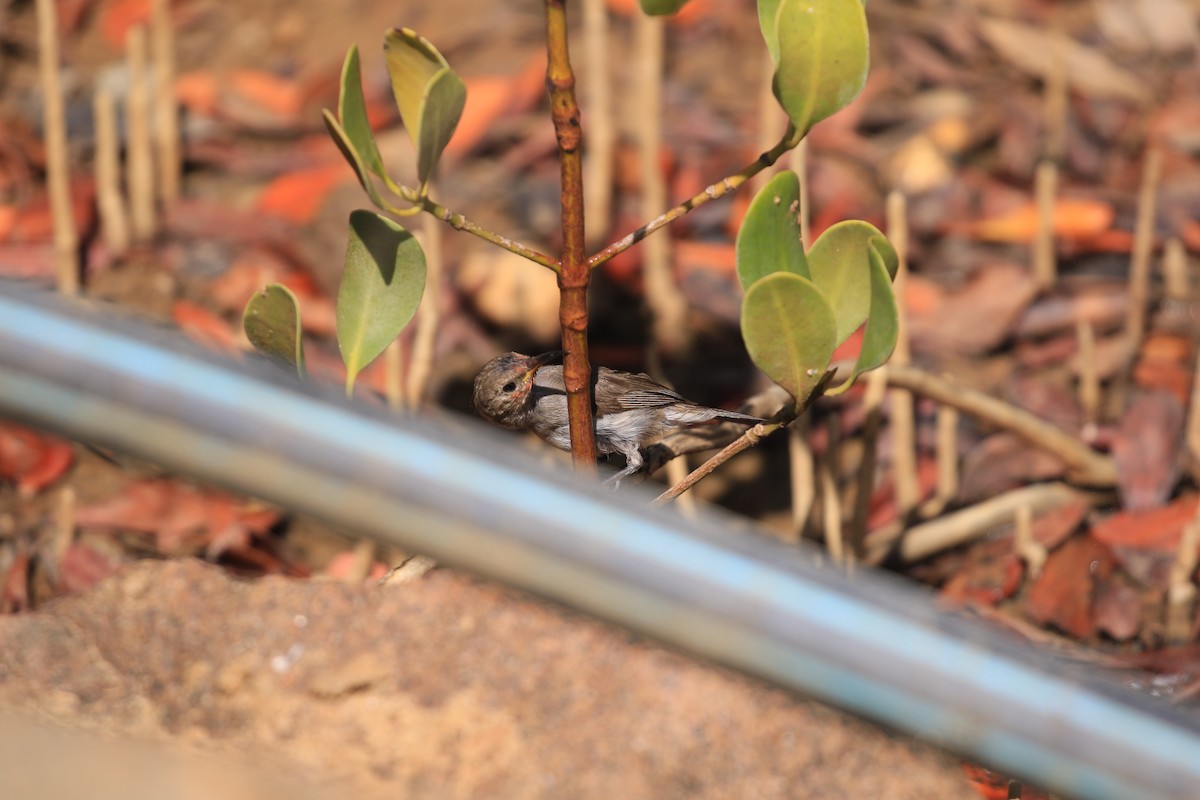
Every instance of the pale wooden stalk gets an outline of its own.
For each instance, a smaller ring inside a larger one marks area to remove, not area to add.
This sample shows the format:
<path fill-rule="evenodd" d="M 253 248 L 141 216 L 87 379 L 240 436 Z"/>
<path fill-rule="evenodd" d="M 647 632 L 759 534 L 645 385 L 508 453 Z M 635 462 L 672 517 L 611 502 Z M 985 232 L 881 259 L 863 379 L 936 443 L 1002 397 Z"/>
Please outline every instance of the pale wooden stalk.
<path fill-rule="evenodd" d="M 896 502 L 901 519 L 915 508 L 920 499 L 916 450 L 915 407 L 912 392 L 894 387 L 889 394 L 891 431 L 893 444 L 893 468 Z M 887 215 L 887 234 L 898 255 L 898 266 L 893 288 L 898 301 L 898 335 L 891 362 L 902 367 L 912 363 L 904 298 L 908 271 L 908 230 L 905 197 L 897 190 L 888 195 L 886 207 Z"/>
<path fill-rule="evenodd" d="M 121 186 L 120 163 L 120 144 L 118 132 L 116 105 L 113 95 L 108 89 L 101 88 L 96 91 L 93 100 L 95 127 L 95 139 L 94 162 L 97 203 L 102 235 L 111 254 L 119 256 L 128 249 L 130 236 L 128 215 Z"/>
<path fill-rule="evenodd" d="M 768 52 L 764 49 L 761 54 L 762 73 L 759 83 L 759 96 L 757 100 L 758 112 L 758 136 L 755 145 L 757 152 L 767 151 L 778 139 L 778 130 L 781 126 L 781 119 L 785 119 L 772 90 L 772 81 L 775 71 L 775 65 Z M 775 173 L 775 170 L 763 170 L 751 179 L 751 190 L 756 195 Z"/>
<path fill-rule="evenodd" d="M 1079 381 L 1078 390 L 1079 400 L 1085 423 L 1094 426 L 1099 420 L 1101 397 L 1100 381 L 1096 361 L 1096 345 L 1094 329 L 1089 319 L 1081 318 L 1076 322 L 1076 329 L 1078 345 L 1078 369 Z"/>
<path fill-rule="evenodd" d="M 803 537 L 804 531 L 815 500 L 815 470 L 813 453 L 807 438 L 808 428 L 808 418 L 804 417 L 793 422 L 788 428 L 788 444 L 792 516 L 790 532 L 798 543 Z"/>
<path fill-rule="evenodd" d="M 871 498 L 875 482 L 878 437 L 882 426 L 882 408 L 887 386 L 885 367 L 869 373 L 866 378 L 866 387 L 863 399 L 865 418 L 862 431 L 862 455 L 857 474 L 856 488 L 852 503 L 851 523 L 849 527 L 849 549 L 860 560 L 864 554 L 864 546 Z"/>
<path fill-rule="evenodd" d="M 830 464 L 831 458 L 827 457 L 820 461 L 817 471 L 821 489 L 824 538 L 831 557 L 835 563 L 841 564 L 848 561 L 843 539 L 841 505 L 839 494 Z"/>
<path fill-rule="evenodd" d="M 175 72 L 175 50 L 169 0 L 151 0 L 151 42 L 154 78 L 153 116 L 154 122 L 154 142 L 157 161 L 155 173 L 158 178 L 158 198 L 167 207 L 179 198 L 181 191 L 182 160 L 178 108 L 174 92 Z"/>
<path fill-rule="evenodd" d="M 808 177 L 808 150 L 807 139 L 803 139 L 795 149 L 791 157 L 792 167 L 799 177 L 799 214 L 801 237 L 802 242 L 806 248 L 811 247 L 811 216 L 810 191 Z"/>
<path fill-rule="evenodd" d="M 1048 556 L 1046 548 L 1034 538 L 1032 526 L 1033 514 L 1030 506 L 1027 504 L 1017 507 L 1014 517 L 1014 552 L 1026 564 L 1028 576 L 1035 579 L 1040 573 Z"/>
<path fill-rule="evenodd" d="M 1189 405 L 1188 420 L 1186 434 L 1186 442 L 1193 461 L 1200 462 L 1200 353 L 1198 353 L 1196 362 L 1193 369 L 1193 385 Z"/>
<path fill-rule="evenodd" d="M 135 241 L 144 242 L 152 238 L 156 230 L 155 186 L 150 118 L 150 100 L 147 88 L 147 55 L 146 32 L 143 26 L 138 25 L 130 29 L 127 35 L 126 50 L 129 85 L 126 101 L 126 183 L 130 205 L 131 232 Z"/>
<path fill-rule="evenodd" d="M 945 404 L 938 404 L 936 418 L 936 454 L 937 483 L 934 496 L 920 507 L 920 516 L 926 519 L 940 515 L 957 494 L 959 483 L 958 456 L 958 429 L 959 413 L 957 409 Z"/>
<path fill-rule="evenodd" d="M 58 565 L 74 541 L 76 512 L 77 507 L 75 487 L 71 486 L 65 486 L 57 494 L 54 512 L 54 526 L 53 539 L 51 545 L 53 564 Z"/>
<path fill-rule="evenodd" d="M 59 70 L 59 51 L 58 24 L 54 0 L 36 0 L 39 76 L 44 99 L 43 115 L 48 193 L 53 224 L 53 239 L 56 269 L 56 286 L 62 294 L 76 294 L 80 286 L 80 271 L 78 257 L 78 237 L 72 207 L 65 113 Z"/>
<path fill-rule="evenodd" d="M 664 24 L 661 18 L 637 13 L 634 21 L 636 58 L 638 65 L 636 102 L 637 123 L 636 127 L 642 176 L 642 212 L 648 218 L 654 217 L 667 202 L 667 190 L 659 161 L 662 138 L 662 100 Z M 646 301 L 653 317 L 653 339 L 660 351 L 670 353 L 680 350 L 687 342 L 687 303 L 675 284 L 671 268 L 670 241 L 668 235 L 650 237 L 642 243 Z"/>
<path fill-rule="evenodd" d="M 792 531 L 797 541 L 801 539 L 814 503 L 816 490 L 813 454 L 807 438 L 809 428 L 807 418 L 803 418 L 793 423 L 788 429 L 788 448 L 792 513 Z M 803 139 L 791 156 L 791 167 L 798 177 L 799 189 L 799 202 L 798 215 L 802 236 L 802 246 L 808 244 L 809 215 L 807 173 L 807 145 Z M 778 107 L 770 88 L 770 79 L 774 73 L 774 65 L 768 55 L 767 62 L 771 67 L 767 77 L 767 95 L 761 102 L 777 113 Z M 770 115 L 765 111 L 760 116 L 764 127 L 759 133 L 765 137 Z"/>
<path fill-rule="evenodd" d="M 1188 268 L 1188 257 L 1183 244 L 1179 238 L 1173 236 L 1165 243 L 1162 267 L 1166 297 L 1170 299 L 1184 301 L 1191 299 L 1191 281 Z"/>
<path fill-rule="evenodd" d="M 593 244 L 601 242 L 606 238 L 612 226 L 611 213 L 614 176 L 616 133 L 613 114 L 609 54 L 610 43 L 607 13 L 604 0 L 583 0 L 584 47 L 586 66 L 584 73 L 587 99 L 587 158 L 585 162 L 585 228 Z"/>
<path fill-rule="evenodd" d="M 1196 587 L 1193 578 L 1197 565 L 1198 550 L 1200 546 L 1200 508 L 1197 514 L 1184 528 L 1170 573 L 1167 599 L 1166 638 L 1170 644 L 1180 644 L 1191 641 L 1195 622 Z"/>
<path fill-rule="evenodd" d="M 402 411 L 405 406 L 405 394 L 403 390 L 403 343 L 401 337 L 397 337 L 384 350 L 384 378 L 385 398 L 389 407 L 395 411 Z"/>
<path fill-rule="evenodd" d="M 870 537 L 867 543 L 867 563 L 878 564 L 891 554 L 902 563 L 914 563 L 944 550 L 964 544 L 986 534 L 997 526 L 1011 523 L 1018 509 L 1025 506 L 1036 516 L 1080 499 L 1093 503 L 1102 502 L 1105 498 L 1098 494 L 1080 492 L 1062 483 L 1038 484 L 1020 488 L 905 530 L 896 530 L 884 535 Z"/>
<path fill-rule="evenodd" d="M 1043 289 L 1050 289 L 1056 281 L 1057 265 L 1055 243 L 1054 218 L 1058 181 L 1058 167 L 1053 161 L 1043 161 L 1037 165 L 1035 176 L 1035 193 L 1037 209 L 1037 230 L 1033 247 L 1033 266 L 1034 276 L 1038 286 Z"/>
<path fill-rule="evenodd" d="M 432 373 L 437 334 L 440 322 L 442 277 L 444 268 L 442 252 L 441 227 L 435 218 L 426 215 L 419 239 L 425 252 L 426 264 L 426 281 L 422 299 L 418 309 L 409 366 L 406 393 L 409 407 L 416 409 L 422 406 L 426 397 L 430 377 Z"/>
<path fill-rule="evenodd" d="M 1067 52 L 1070 42 L 1060 27 L 1053 39 L 1053 51 L 1050 69 L 1046 75 L 1043 96 L 1043 109 L 1046 131 L 1043 147 L 1043 157 L 1047 160 L 1056 163 L 1060 162 L 1065 152 L 1068 109 Z"/>
<path fill-rule="evenodd" d="M 1151 259 L 1155 240 L 1155 222 L 1158 190 L 1162 166 L 1162 151 L 1153 146 L 1146 154 L 1139 197 L 1130 270 L 1130 311 L 1127 320 L 1126 337 L 1130 346 L 1136 348 L 1145 330 L 1149 293 L 1149 283 Z"/>

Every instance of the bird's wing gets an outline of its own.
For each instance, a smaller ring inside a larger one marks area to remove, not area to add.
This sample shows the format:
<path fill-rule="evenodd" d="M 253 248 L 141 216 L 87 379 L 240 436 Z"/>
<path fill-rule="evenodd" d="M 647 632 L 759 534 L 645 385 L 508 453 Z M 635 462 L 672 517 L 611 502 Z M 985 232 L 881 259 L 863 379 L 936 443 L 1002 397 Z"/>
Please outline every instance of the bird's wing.
<path fill-rule="evenodd" d="M 666 407 L 678 403 L 688 403 L 685 399 L 677 393 L 662 386 L 643 373 L 634 374 L 609 369 L 601 367 L 600 372 L 600 379 L 596 384 L 597 404 L 599 408 L 616 408 L 628 410 Z"/>

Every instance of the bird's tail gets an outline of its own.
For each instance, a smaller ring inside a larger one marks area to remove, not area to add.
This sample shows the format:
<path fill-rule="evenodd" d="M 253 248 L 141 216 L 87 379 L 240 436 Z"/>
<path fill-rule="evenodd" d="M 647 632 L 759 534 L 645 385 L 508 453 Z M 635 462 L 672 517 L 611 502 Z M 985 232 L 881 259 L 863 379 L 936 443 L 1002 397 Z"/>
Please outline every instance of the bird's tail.
<path fill-rule="evenodd" d="M 699 406 L 688 406 L 672 410 L 670 417 L 672 421 L 679 425 L 690 426 L 728 422 L 747 425 L 753 425 L 766 421 L 761 418 L 737 412 Z"/>

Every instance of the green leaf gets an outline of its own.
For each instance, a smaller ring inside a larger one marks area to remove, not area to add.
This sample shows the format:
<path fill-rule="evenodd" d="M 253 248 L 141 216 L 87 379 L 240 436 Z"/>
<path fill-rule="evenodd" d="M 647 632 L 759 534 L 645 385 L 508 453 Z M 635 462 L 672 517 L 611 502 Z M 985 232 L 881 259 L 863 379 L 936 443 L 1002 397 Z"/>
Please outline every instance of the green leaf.
<path fill-rule="evenodd" d="M 781 271 L 790 272 L 809 278 L 810 274 L 801 239 L 798 215 L 799 205 L 799 179 L 793 171 L 784 171 L 772 178 L 754 198 L 743 220 L 736 242 L 736 261 L 738 278 L 744 290 L 766 275 Z"/>
<path fill-rule="evenodd" d="M 869 249 L 870 275 L 870 310 L 863 336 L 862 346 L 851 376 L 841 385 L 828 391 L 830 395 L 839 394 L 849 389 L 860 374 L 883 365 L 893 352 L 897 340 L 899 321 L 897 303 L 892 284 L 892 276 L 887 269 L 885 257 L 873 242 Z"/>
<path fill-rule="evenodd" d="M 346 160 L 352 168 L 361 185 L 377 208 L 385 208 L 386 206 L 368 173 L 360 155 L 350 140 L 348 135 L 331 112 L 326 109 L 322 113 L 323 119 L 330 135 Z"/>
<path fill-rule="evenodd" d="M 288 288 L 280 284 L 271 284 L 252 295 L 247 303 L 243 316 L 243 328 L 250 342 L 260 353 L 293 366 L 301 378 L 305 378 L 305 369 L 300 312 L 296 297 Z"/>
<path fill-rule="evenodd" d="M 443 151 L 453 134 L 465 105 L 466 87 L 432 44 L 409 29 L 391 29 L 385 37 L 386 62 L 394 94 L 403 122 L 418 150 L 418 177 L 422 188 L 426 185 Z"/>
<path fill-rule="evenodd" d="M 352 46 L 347 53 L 344 63 L 341 78 L 338 112 L 338 121 L 348 141 L 366 169 L 380 177 L 384 177 L 384 167 L 368 117 L 362 86 L 361 70 L 358 50 L 357 46 Z"/>
<path fill-rule="evenodd" d="M 759 279 L 747 291 L 743 302 L 741 323 L 743 338 L 752 360 L 765 374 L 785 389 L 799 402 L 807 398 L 822 378 L 830 362 L 835 347 L 834 338 L 836 323 L 831 309 L 817 286 L 808 279 L 792 273 L 779 272 Z"/>
<path fill-rule="evenodd" d="M 778 12 L 782 0 L 758 0 L 757 4 L 760 28 L 773 63 L 778 67 L 779 59 L 779 39 L 776 27 Z"/>
<path fill-rule="evenodd" d="M 644 13 L 654 16 L 669 15 L 678 11 L 689 0 L 641 0 L 641 6 Z"/>
<path fill-rule="evenodd" d="M 347 369 L 347 394 L 351 394 L 356 376 L 392 342 L 414 315 L 423 294 L 425 279 L 425 256 L 417 240 L 398 223 L 369 211 L 357 210 L 350 214 L 349 235 L 344 271 L 337 299 L 336 322 L 338 343 Z"/>
<path fill-rule="evenodd" d="M 844 341 L 863 323 L 871 309 L 871 267 L 869 255 L 873 245 L 877 248 L 886 270 L 893 275 L 898 262 L 895 250 L 883 235 L 872 224 L 859 220 L 848 220 L 836 224 L 824 231 L 808 252 L 808 264 L 812 279 L 820 288 L 828 300 L 838 321 L 837 340 L 838 344 Z"/>
<path fill-rule="evenodd" d="M 865 84 L 869 62 L 868 30 L 864 8 L 861 0 L 781 0 L 775 18 L 775 50 L 771 46 L 771 37 L 766 39 L 777 64 L 773 85 L 775 95 L 797 131 L 803 135 L 814 125 L 849 104 L 859 93 Z M 760 24 L 764 11 L 760 4 Z"/>

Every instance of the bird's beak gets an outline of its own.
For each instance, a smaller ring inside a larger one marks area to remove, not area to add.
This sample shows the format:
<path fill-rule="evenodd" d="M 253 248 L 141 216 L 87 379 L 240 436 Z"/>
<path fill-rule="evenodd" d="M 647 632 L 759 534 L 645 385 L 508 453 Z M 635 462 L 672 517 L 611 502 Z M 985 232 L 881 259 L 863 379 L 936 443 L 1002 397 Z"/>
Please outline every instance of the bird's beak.
<path fill-rule="evenodd" d="M 529 375 L 537 371 L 540 367 L 560 361 L 564 355 L 564 351 L 553 351 L 526 358 L 525 365 Z"/>

